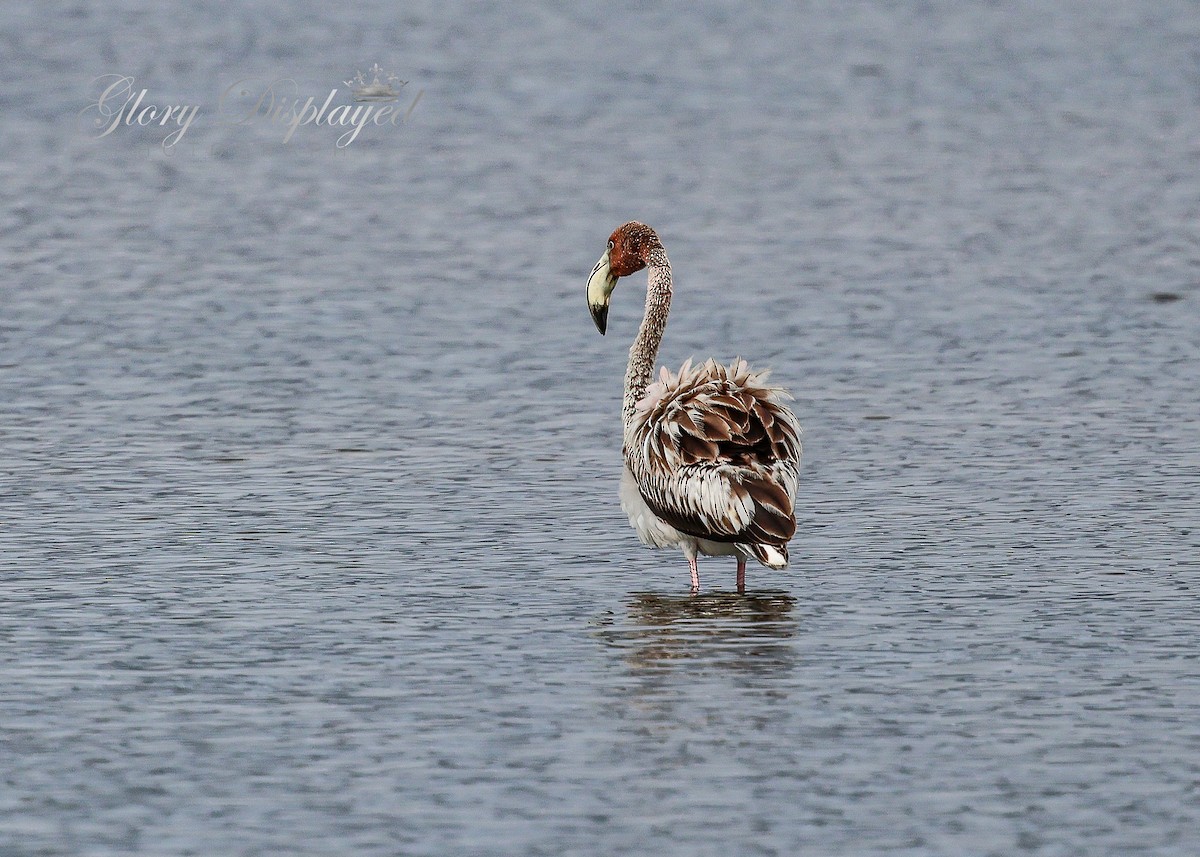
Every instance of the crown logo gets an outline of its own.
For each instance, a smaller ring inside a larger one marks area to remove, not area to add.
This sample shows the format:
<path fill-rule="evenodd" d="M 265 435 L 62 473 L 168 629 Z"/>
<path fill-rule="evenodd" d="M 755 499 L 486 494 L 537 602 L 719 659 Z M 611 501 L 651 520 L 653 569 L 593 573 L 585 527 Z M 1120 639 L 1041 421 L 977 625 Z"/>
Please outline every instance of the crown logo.
<path fill-rule="evenodd" d="M 401 88 L 409 82 L 400 80 L 393 74 L 387 74 L 385 78 L 380 80 L 385 70 L 376 62 L 369 71 L 373 78 L 368 82 L 362 71 L 358 71 L 356 76 L 350 80 L 344 81 L 345 85 L 352 88 L 355 102 L 388 102 L 398 100 L 399 94 L 392 84 L 397 83 Z"/>

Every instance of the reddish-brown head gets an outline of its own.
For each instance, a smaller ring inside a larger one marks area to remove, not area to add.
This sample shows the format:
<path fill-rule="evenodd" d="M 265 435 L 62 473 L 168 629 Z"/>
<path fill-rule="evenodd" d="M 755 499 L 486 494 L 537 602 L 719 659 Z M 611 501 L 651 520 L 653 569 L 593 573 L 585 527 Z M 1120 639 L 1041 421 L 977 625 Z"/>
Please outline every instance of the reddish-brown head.
<path fill-rule="evenodd" d="M 654 230 L 645 224 L 635 221 L 630 221 L 621 226 L 613 232 L 609 240 L 610 268 L 615 277 L 627 276 L 645 268 L 649 263 L 650 252 L 654 249 L 661 249 L 663 245 Z"/>
<path fill-rule="evenodd" d="M 619 277 L 627 276 L 645 268 L 649 264 L 651 252 L 656 249 L 662 249 L 662 243 L 652 228 L 638 221 L 631 221 L 621 226 L 611 234 L 606 251 L 594 268 L 587 285 L 587 297 L 591 314 L 599 331 L 604 335 L 606 327 L 609 299 Z"/>

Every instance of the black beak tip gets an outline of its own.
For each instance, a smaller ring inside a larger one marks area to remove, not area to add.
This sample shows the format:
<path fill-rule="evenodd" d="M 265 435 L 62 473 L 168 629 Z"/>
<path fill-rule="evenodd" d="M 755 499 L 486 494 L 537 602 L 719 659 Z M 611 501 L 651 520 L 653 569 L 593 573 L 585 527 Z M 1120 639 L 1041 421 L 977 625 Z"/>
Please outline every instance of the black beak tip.
<path fill-rule="evenodd" d="M 605 335 L 606 331 L 608 310 L 607 306 L 591 307 L 591 312 L 594 322 L 601 335 Z"/>

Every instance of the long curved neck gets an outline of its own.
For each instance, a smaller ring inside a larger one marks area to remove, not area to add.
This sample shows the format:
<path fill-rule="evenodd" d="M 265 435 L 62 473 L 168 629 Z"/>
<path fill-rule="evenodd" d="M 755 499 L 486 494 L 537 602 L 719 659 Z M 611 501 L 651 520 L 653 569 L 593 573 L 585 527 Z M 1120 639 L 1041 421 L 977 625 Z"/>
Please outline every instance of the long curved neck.
<path fill-rule="evenodd" d="M 653 373 L 656 357 L 667 322 L 672 294 L 670 265 L 664 249 L 656 248 L 650 251 L 648 266 L 648 280 L 645 313 L 635 341 L 631 347 L 625 380 L 622 416 L 624 425 L 628 426 L 632 421 L 637 403 L 644 395 Z"/>

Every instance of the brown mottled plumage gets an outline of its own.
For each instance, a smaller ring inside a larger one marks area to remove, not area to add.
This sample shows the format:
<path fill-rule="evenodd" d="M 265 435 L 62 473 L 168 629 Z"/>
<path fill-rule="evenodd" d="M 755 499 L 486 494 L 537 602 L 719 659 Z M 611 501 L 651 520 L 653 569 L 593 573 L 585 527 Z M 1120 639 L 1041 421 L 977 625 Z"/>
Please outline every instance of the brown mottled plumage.
<path fill-rule="evenodd" d="M 589 306 L 602 334 L 606 327 L 608 300 L 618 278 L 649 267 L 646 312 L 629 356 L 624 399 L 625 471 L 621 486 L 622 505 L 643 543 L 656 547 L 680 546 L 689 562 L 694 592 L 699 589 L 696 555 L 736 555 L 738 562 L 738 591 L 744 591 L 745 561 L 750 555 L 772 569 L 787 566 L 787 545 L 796 528 L 793 512 L 801 454 L 800 426 L 783 401 L 787 393 L 766 383 L 768 372 L 754 373 L 741 359 L 726 367 L 712 360 L 694 367 L 689 359 L 677 374 L 661 369 L 659 382 L 649 383 L 672 297 L 670 265 L 658 235 L 646 225 L 631 221 L 614 232 L 588 283 Z"/>
<path fill-rule="evenodd" d="M 782 391 L 765 385 L 765 376 L 752 374 L 743 360 L 726 367 L 711 360 L 693 369 L 689 360 L 675 376 L 662 369 L 660 382 L 650 386 L 638 405 L 629 438 L 634 455 L 627 448 L 625 457 L 647 503 L 658 516 L 682 533 L 719 542 L 774 545 L 784 552 L 796 529 L 791 502 L 796 490 L 800 449 L 799 428 L 789 411 L 779 403 Z"/>

